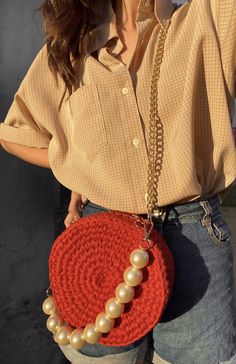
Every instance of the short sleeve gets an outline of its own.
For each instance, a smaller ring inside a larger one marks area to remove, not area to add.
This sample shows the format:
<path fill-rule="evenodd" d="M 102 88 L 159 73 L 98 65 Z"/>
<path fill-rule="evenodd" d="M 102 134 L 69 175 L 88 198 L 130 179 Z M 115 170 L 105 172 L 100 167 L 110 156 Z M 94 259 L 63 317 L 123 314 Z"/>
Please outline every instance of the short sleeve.
<path fill-rule="evenodd" d="M 42 103 L 42 91 L 41 89 L 42 85 L 40 81 L 39 82 L 40 76 L 44 71 L 43 56 L 43 51 L 45 51 L 45 45 L 39 52 L 28 70 L 19 87 L 14 96 L 14 98 L 4 121 L 0 123 L 0 140 L 7 141 L 31 147 L 43 148 L 47 148 L 52 137 L 52 135 L 47 125 L 46 120 L 42 120 L 42 110 L 40 109 L 46 106 Z M 34 96 L 36 95 L 41 95 L 41 97 Z M 45 99 L 48 95 L 44 95 Z"/>
<path fill-rule="evenodd" d="M 214 20 L 215 24 L 218 34 L 218 39 L 220 46 L 221 50 L 221 54 L 223 61 L 227 68 L 229 73 L 232 73 L 232 78 L 234 81 L 234 92 L 233 97 L 236 97 L 236 0 L 224 0 L 226 1 L 218 0 L 211 0 L 211 7 Z"/>

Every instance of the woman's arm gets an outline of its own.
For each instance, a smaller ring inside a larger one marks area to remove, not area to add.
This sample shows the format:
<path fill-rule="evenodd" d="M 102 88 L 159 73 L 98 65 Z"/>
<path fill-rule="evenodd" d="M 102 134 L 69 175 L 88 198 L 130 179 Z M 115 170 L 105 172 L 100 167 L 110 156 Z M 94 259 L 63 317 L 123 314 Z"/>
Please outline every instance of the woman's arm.
<path fill-rule="evenodd" d="M 1 147 L 7 152 L 18 157 L 19 158 L 25 161 L 38 166 L 47 168 L 51 169 L 48 158 L 48 149 L 46 148 L 40 148 L 30 147 L 15 143 L 5 141 L 1 140 L 0 143 L 1 143 Z"/>
<path fill-rule="evenodd" d="M 68 209 L 68 213 L 64 221 L 65 226 L 67 227 L 78 219 L 80 218 L 80 212 L 81 206 L 83 203 L 81 194 L 78 193 L 74 191 L 71 191 L 71 196 L 70 203 Z"/>

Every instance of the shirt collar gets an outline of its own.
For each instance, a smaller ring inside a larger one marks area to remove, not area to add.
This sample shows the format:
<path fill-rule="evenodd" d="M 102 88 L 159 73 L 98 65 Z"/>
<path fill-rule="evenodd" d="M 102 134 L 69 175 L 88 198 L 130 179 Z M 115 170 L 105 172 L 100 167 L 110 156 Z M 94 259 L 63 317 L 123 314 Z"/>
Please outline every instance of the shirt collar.
<path fill-rule="evenodd" d="M 105 44 L 111 39 L 115 37 L 119 38 L 116 25 L 116 15 L 114 11 L 110 0 L 106 2 L 107 6 L 106 9 L 101 9 L 104 17 L 105 13 L 105 21 L 100 25 L 96 27 L 91 31 L 85 34 L 81 42 L 81 49 L 91 53 L 95 51 Z M 162 28 L 165 28 L 165 24 L 170 18 L 174 9 L 174 5 L 171 0 L 140 0 L 139 3 L 136 20 L 137 23 L 149 17 L 155 17 L 160 24 Z"/>

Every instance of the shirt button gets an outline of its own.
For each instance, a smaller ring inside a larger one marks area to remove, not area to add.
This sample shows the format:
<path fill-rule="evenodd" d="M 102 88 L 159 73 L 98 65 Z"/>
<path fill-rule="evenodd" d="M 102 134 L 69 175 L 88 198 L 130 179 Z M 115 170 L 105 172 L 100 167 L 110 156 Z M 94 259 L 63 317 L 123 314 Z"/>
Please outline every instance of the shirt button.
<path fill-rule="evenodd" d="M 135 147 L 138 147 L 139 143 L 139 139 L 133 139 L 133 141 L 132 142 Z"/>
<path fill-rule="evenodd" d="M 125 88 L 122 88 L 122 93 L 123 95 L 127 95 L 129 91 L 127 87 L 123 87 Z"/>
<path fill-rule="evenodd" d="M 150 0 L 146 0 L 145 5 L 145 6 L 147 9 L 150 5 Z"/>

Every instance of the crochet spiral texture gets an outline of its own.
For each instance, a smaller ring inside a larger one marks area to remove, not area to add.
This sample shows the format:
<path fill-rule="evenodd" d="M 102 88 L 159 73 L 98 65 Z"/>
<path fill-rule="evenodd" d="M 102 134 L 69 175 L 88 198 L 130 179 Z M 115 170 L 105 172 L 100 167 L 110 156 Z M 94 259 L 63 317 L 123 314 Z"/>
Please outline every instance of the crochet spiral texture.
<path fill-rule="evenodd" d="M 128 213 L 110 212 L 101 212 L 81 218 L 71 225 L 56 238 L 52 247 L 49 258 L 49 278 L 53 296 L 58 309 L 65 322 L 75 328 L 84 328 L 88 323 L 95 322 L 96 316 L 105 309 L 105 305 L 108 299 L 115 296 L 115 289 L 123 280 L 123 272 L 130 264 L 129 258 L 132 251 L 138 247 L 143 236 L 143 230 L 135 226 L 134 221 Z M 172 290 L 174 274 L 174 264 L 172 255 L 166 243 L 157 231 L 153 230 L 150 236 L 153 243 L 152 249 L 149 250 L 150 259 L 147 267 L 143 269 L 143 282 L 135 288 L 135 296 L 131 303 L 125 304 L 125 310 L 121 317 L 115 320 L 114 328 L 107 334 L 103 334 L 99 342 L 110 346 L 118 346 L 127 345 L 137 340 L 149 332 L 160 319 Z"/>

